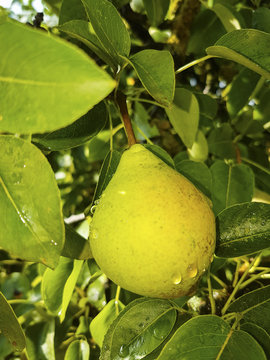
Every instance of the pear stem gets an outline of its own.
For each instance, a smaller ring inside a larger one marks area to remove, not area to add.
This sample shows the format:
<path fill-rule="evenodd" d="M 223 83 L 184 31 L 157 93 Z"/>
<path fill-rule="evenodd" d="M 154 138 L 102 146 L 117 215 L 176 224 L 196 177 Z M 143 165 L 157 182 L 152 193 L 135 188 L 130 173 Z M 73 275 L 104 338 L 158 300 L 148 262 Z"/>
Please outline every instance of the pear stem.
<path fill-rule="evenodd" d="M 126 97 L 122 92 L 118 91 L 117 94 L 116 98 L 117 104 L 118 104 L 122 119 L 126 133 L 128 141 L 129 146 L 131 146 L 137 143 L 132 126 L 127 107 L 126 101 Z"/>

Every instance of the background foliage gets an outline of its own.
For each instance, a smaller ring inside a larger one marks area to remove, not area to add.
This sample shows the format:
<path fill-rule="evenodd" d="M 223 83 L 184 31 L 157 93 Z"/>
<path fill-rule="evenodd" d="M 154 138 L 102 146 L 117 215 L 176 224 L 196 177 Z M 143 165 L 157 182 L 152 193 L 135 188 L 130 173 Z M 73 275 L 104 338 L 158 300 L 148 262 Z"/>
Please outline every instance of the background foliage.
<path fill-rule="evenodd" d="M 52 360 L 57 359 L 147 359 L 171 360 L 180 359 L 270 359 L 270 251 L 270 170 L 269 166 L 270 122 L 270 11 L 268 1 L 260 0 L 171 0 L 45 0 L 41 2 L 15 0 L 0 9 L 0 228 L 0 359 Z M 103 274 L 92 257 L 88 241 L 89 224 L 99 198 L 115 171 L 127 143 L 122 117 L 125 113 L 125 98 L 137 140 L 190 180 L 212 201 L 217 223 L 217 246 L 210 270 L 202 277 L 195 295 L 172 300 L 143 298 L 118 287 Z"/>

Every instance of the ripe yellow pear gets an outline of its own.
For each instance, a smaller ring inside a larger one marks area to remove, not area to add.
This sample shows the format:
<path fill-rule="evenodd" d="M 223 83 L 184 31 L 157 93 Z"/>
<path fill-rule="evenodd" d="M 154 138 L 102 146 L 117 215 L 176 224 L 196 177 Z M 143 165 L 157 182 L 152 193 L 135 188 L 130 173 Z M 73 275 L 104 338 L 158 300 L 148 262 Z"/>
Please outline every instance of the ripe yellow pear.
<path fill-rule="evenodd" d="M 90 244 L 93 255 L 96 261 L 105 274 L 114 282 L 124 288 L 140 295 L 163 298 L 174 298 L 191 293 L 195 289 L 199 278 L 209 265 L 214 252 L 215 242 L 215 219 L 208 200 L 190 181 L 166 164 L 143 146 L 136 144 L 124 152 L 115 174 L 102 195 L 94 213 L 90 231 Z"/>

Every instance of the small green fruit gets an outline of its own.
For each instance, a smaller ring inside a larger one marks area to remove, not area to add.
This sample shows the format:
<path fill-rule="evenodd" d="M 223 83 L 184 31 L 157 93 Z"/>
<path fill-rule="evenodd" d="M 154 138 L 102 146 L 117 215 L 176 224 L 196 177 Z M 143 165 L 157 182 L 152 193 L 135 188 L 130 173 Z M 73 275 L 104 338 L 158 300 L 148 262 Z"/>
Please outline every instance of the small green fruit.
<path fill-rule="evenodd" d="M 104 273 L 115 283 L 128 290 L 145 296 L 165 298 L 174 298 L 188 294 L 193 291 L 200 277 L 210 264 L 215 246 L 215 219 L 207 198 L 188 180 L 141 145 L 136 144 L 124 153 L 119 164 L 116 172 L 101 197 L 94 214 L 90 231 L 90 245 L 94 258 Z"/>

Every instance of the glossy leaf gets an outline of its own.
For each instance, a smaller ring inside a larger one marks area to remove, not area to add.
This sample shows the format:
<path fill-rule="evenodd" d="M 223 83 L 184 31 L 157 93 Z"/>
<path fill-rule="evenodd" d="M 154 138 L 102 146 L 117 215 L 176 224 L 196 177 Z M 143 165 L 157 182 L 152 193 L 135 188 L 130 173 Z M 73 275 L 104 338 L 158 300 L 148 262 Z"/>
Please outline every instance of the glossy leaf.
<path fill-rule="evenodd" d="M 59 17 L 59 23 L 60 25 L 72 20 L 79 19 L 86 20 L 87 16 L 83 5 L 81 1 L 75 0 L 62 0 Z"/>
<path fill-rule="evenodd" d="M 261 327 L 250 322 L 246 322 L 241 325 L 241 330 L 245 331 L 254 337 L 255 339 L 263 349 L 266 355 L 267 359 L 270 358 L 270 335 Z"/>
<path fill-rule="evenodd" d="M 143 105 L 139 102 L 135 102 L 134 110 L 133 115 L 133 119 L 132 123 L 135 136 L 137 140 L 145 140 L 147 136 L 147 138 L 153 138 L 151 137 L 159 136 L 160 134 L 156 126 L 157 125 L 150 125 L 149 120 L 150 120 L 150 116 Z"/>
<path fill-rule="evenodd" d="M 227 322 L 216 316 L 210 315 L 206 315 L 204 316 L 196 316 L 182 325 L 164 347 L 157 359 L 158 360 L 172 360 L 179 359 L 192 360 L 196 359 L 201 360 L 208 358 L 209 359 L 218 359 L 227 360 L 231 359 L 238 360 L 246 359 L 250 360 L 254 359 L 267 360 L 262 349 L 250 335 L 242 331 L 234 331 L 233 333 Z"/>
<path fill-rule="evenodd" d="M 189 160 L 183 160 L 175 163 L 176 170 L 183 175 L 188 179 L 200 190 L 207 196 L 210 197 L 211 195 L 211 188 L 212 180 L 211 173 L 209 169 L 205 164 L 196 162 Z"/>
<path fill-rule="evenodd" d="M 254 188 L 254 176 L 252 170 L 247 166 L 243 164 L 232 164 L 228 165 L 222 161 L 216 161 L 210 168 L 212 175 L 212 198 L 215 215 L 224 209 L 232 205 L 240 203 L 248 202 L 252 200 Z"/>
<path fill-rule="evenodd" d="M 250 254 L 265 249 L 269 247 L 270 229 L 270 205 L 268 204 L 254 202 L 252 203 L 246 203 L 232 206 L 222 211 L 217 218 L 217 240 L 216 255 L 223 257 L 230 258 Z"/>
<path fill-rule="evenodd" d="M 270 79 L 270 50 L 269 46 L 270 38 L 270 34 L 254 29 L 245 29 L 241 30 L 235 30 L 225 35 L 218 40 L 215 45 L 207 48 L 206 51 L 209 55 L 220 57 L 237 62 L 256 72 L 267 79 Z"/>
<path fill-rule="evenodd" d="M 69 225 L 65 224 L 65 242 L 61 255 L 72 259 L 85 260 L 92 258 L 92 253 L 90 247 L 89 241 L 87 240 L 79 234 Z"/>
<path fill-rule="evenodd" d="M 176 313 L 169 301 L 156 299 L 141 298 L 129 304 L 119 315 L 110 327 L 104 339 L 100 360 L 108 360 L 126 358 L 133 360 L 143 357 L 150 353 L 158 347 L 170 333 L 174 325 L 176 318 Z"/>
<path fill-rule="evenodd" d="M 224 2 L 215 3 L 212 9 L 216 14 L 222 23 L 227 32 L 240 29 L 244 24 L 243 25 L 243 20 L 237 11 L 231 6 L 224 1 Z"/>
<path fill-rule="evenodd" d="M 123 310 L 126 307 L 119 301 L 116 303 L 114 299 L 113 299 L 105 305 L 105 306 L 97 316 L 91 321 L 90 326 L 90 330 L 93 337 L 95 341 L 99 346 L 101 349 L 103 341 L 104 337 L 110 326 L 115 319 L 118 315 L 119 312 Z"/>
<path fill-rule="evenodd" d="M 106 304 L 105 289 L 105 285 L 107 282 L 107 277 L 100 271 L 98 270 L 94 273 L 91 272 L 91 284 L 88 286 L 87 291 L 87 296 L 88 302 L 100 311 Z"/>
<path fill-rule="evenodd" d="M 84 144 L 90 140 L 102 130 L 106 123 L 108 119 L 108 115 L 105 104 L 102 102 L 97 105 L 86 114 L 72 124 L 64 128 L 54 131 L 50 133 L 46 133 L 41 135 L 34 135 L 31 140 L 43 148 L 48 149 L 54 151 L 62 150 L 72 148 Z"/>
<path fill-rule="evenodd" d="M 215 129 L 212 130 L 208 138 L 209 152 L 221 158 L 231 159 L 236 157 L 236 149 L 233 140 L 234 133 L 231 127 L 228 123 L 224 123 L 219 127 Z"/>
<path fill-rule="evenodd" d="M 27 327 L 26 332 L 26 348 L 29 359 L 34 360 L 55 360 L 54 344 L 55 326 L 54 319 L 51 319 L 45 322 L 39 322 L 34 324 Z"/>
<path fill-rule="evenodd" d="M 173 59 L 170 53 L 166 50 L 162 51 L 154 50 L 142 50 L 134 55 L 130 58 L 130 62 L 134 68 L 140 80 L 145 88 L 153 98 L 161 104 L 165 106 L 169 106 L 173 102 L 175 84 L 174 65 Z"/>
<path fill-rule="evenodd" d="M 270 321 L 269 317 L 270 305 L 270 285 L 263 287 L 243 295 L 234 301 L 229 307 L 227 312 L 241 312 L 244 317 L 242 318 L 247 322 L 251 322 L 261 327 L 265 330 L 270 334 Z"/>
<path fill-rule="evenodd" d="M 0 70 L 0 91 L 2 95 L 0 99 L 1 117 L 0 130 L 19 133 L 27 133 L 51 131 L 67 125 L 73 122 L 83 115 L 91 108 L 109 94 L 114 88 L 114 81 L 89 58 L 83 51 L 58 37 L 49 36 L 44 32 L 10 20 L 0 25 L 0 52 L 5 54 L 5 61 L 7 65 Z M 24 60 L 18 69 L 18 59 Z M 10 43 L 17 43 L 14 47 L 10 48 Z"/>
<path fill-rule="evenodd" d="M 206 139 L 202 131 L 200 130 L 198 130 L 196 135 L 195 140 L 191 148 L 189 150 L 188 148 L 188 153 L 190 160 L 201 162 L 205 161 L 208 157 L 208 144 Z"/>
<path fill-rule="evenodd" d="M 86 21 L 82 20 L 73 20 L 69 21 L 58 27 L 61 31 L 69 35 L 69 36 L 78 40 L 85 44 L 88 47 L 101 59 L 112 67 L 114 67 L 114 63 L 113 59 L 110 54 L 105 51 L 102 46 L 98 38 L 93 31 L 91 24 Z"/>
<path fill-rule="evenodd" d="M 13 347 L 17 351 L 22 351 L 25 347 L 25 336 L 22 329 L 20 324 L 12 308 L 7 301 L 3 294 L 0 291 L 0 331 L 9 341 Z"/>
<path fill-rule="evenodd" d="M 253 92 L 260 77 L 258 74 L 246 68 L 244 68 L 233 80 L 232 85 L 231 83 L 231 88 L 228 94 L 227 107 L 229 113 L 232 117 L 236 116 L 239 111 L 246 105 L 252 93 Z"/>
<path fill-rule="evenodd" d="M 102 45 L 104 51 L 110 55 L 114 60 L 114 64 L 117 68 L 117 64 L 121 65 L 126 61 L 121 57 L 128 57 L 130 50 L 130 39 L 128 31 L 120 15 L 116 9 L 110 1 L 106 0 L 82 0 L 86 10 L 87 14 L 95 32 L 99 40 Z"/>
<path fill-rule="evenodd" d="M 157 26 L 161 23 L 162 23 L 166 15 L 169 8 L 170 2 L 170 0 L 143 0 L 144 6 L 148 17 L 152 26 Z"/>
<path fill-rule="evenodd" d="M 8 136 L 0 136 L 0 146 L 1 150 L 0 167 L 0 225 L 1 229 L 0 238 L 0 246 L 14 256 L 23 257 L 23 259 L 30 261 L 41 262 L 46 265 L 53 268 L 57 265 L 64 241 L 64 226 L 61 209 L 60 196 L 54 175 L 50 165 L 42 153 L 32 144 L 19 138 Z"/>
<path fill-rule="evenodd" d="M 191 148 L 195 140 L 199 122 L 199 107 L 198 102 L 194 94 L 188 90 L 183 88 L 177 88 L 175 91 L 174 101 L 171 107 L 166 109 L 166 112 L 172 125 L 174 129 L 188 149 Z"/>
<path fill-rule="evenodd" d="M 74 340 L 69 346 L 66 352 L 64 360 L 89 360 L 90 354 L 90 348 L 88 342 L 85 340 Z"/>

